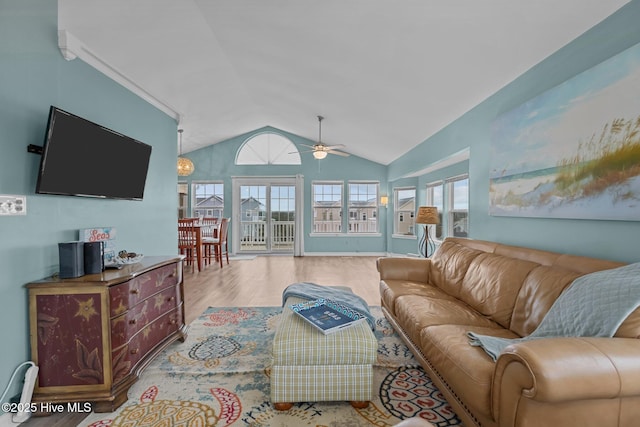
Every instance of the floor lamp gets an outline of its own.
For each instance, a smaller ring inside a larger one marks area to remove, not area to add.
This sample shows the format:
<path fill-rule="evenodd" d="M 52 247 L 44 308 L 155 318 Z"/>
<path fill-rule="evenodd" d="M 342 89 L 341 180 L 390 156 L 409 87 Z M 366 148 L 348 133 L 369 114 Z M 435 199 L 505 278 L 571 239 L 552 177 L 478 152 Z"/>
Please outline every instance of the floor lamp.
<path fill-rule="evenodd" d="M 439 224 L 440 222 L 437 207 L 431 206 L 422 206 L 418 208 L 417 217 L 415 223 L 424 225 L 424 232 L 419 243 L 421 255 L 428 258 L 435 252 L 435 243 L 430 235 L 428 226 L 432 224 Z"/>

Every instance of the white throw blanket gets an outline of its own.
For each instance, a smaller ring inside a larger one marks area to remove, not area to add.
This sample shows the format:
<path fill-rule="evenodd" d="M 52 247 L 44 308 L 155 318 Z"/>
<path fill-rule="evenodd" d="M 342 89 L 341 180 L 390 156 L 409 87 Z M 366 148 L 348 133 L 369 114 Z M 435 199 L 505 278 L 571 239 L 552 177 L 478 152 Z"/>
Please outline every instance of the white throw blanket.
<path fill-rule="evenodd" d="M 579 277 L 558 297 L 536 330 L 529 336 L 517 339 L 509 339 L 477 334 L 468 332 L 471 345 L 482 347 L 491 358 L 495 361 L 505 347 L 511 344 L 536 339 L 555 337 L 612 337 L 623 322 L 640 304 L 640 262 L 617 268 L 596 272 Z"/>

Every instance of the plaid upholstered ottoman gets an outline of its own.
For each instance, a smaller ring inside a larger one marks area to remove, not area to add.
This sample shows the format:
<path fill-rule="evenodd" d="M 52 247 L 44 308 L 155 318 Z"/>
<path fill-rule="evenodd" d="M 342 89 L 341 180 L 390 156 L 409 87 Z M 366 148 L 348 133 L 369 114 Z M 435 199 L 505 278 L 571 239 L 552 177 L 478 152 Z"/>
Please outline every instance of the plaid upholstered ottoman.
<path fill-rule="evenodd" d="M 325 335 L 307 323 L 291 310 L 290 305 L 306 301 L 296 297 L 289 297 L 285 302 L 281 320 L 276 330 L 273 345 L 273 355 L 271 377 L 271 400 L 277 410 L 288 410 L 294 402 L 339 401 L 350 401 L 352 405 L 359 408 L 366 407 L 371 399 L 372 391 L 373 364 L 376 360 L 378 343 L 368 323 L 363 322 L 332 334 Z"/>

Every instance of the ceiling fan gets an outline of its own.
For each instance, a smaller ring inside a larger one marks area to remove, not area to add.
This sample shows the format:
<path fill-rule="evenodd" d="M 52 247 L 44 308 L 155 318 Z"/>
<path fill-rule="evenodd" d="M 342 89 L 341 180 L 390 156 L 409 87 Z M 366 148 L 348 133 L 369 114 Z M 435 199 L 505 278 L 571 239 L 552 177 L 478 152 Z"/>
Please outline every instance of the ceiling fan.
<path fill-rule="evenodd" d="M 304 152 L 312 152 L 314 157 L 319 160 L 323 159 L 329 154 L 334 154 L 346 157 L 350 155 L 345 152 L 336 150 L 336 148 L 344 148 L 345 146 L 341 144 L 328 146 L 321 142 L 321 124 L 324 117 L 317 115 L 319 124 L 319 135 L 317 144 L 312 145 L 300 144 L 312 149 Z"/>

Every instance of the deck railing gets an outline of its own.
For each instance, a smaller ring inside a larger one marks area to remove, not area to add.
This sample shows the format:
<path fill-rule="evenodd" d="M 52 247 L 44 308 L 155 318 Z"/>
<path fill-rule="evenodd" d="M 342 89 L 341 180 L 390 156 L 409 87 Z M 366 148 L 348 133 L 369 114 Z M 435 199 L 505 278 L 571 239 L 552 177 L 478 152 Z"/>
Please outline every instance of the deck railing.
<path fill-rule="evenodd" d="M 263 251 L 267 249 L 267 236 L 265 232 L 266 222 L 262 221 L 241 221 L 241 250 L 246 251 Z M 271 236 L 271 249 L 279 251 L 286 250 L 293 250 L 294 234 L 294 221 L 272 221 L 269 235 Z"/>
<path fill-rule="evenodd" d="M 240 251 L 263 251 L 267 250 L 267 234 L 265 233 L 266 221 L 241 221 Z M 271 250 L 278 251 L 293 251 L 295 226 L 293 221 L 272 221 L 269 235 L 271 239 Z M 349 221 L 349 232 L 354 233 L 374 233 L 378 232 L 377 222 L 374 220 L 365 220 L 361 221 Z M 341 221 L 316 221 L 313 225 L 313 233 L 341 233 L 342 229 L 342 225 Z"/>

